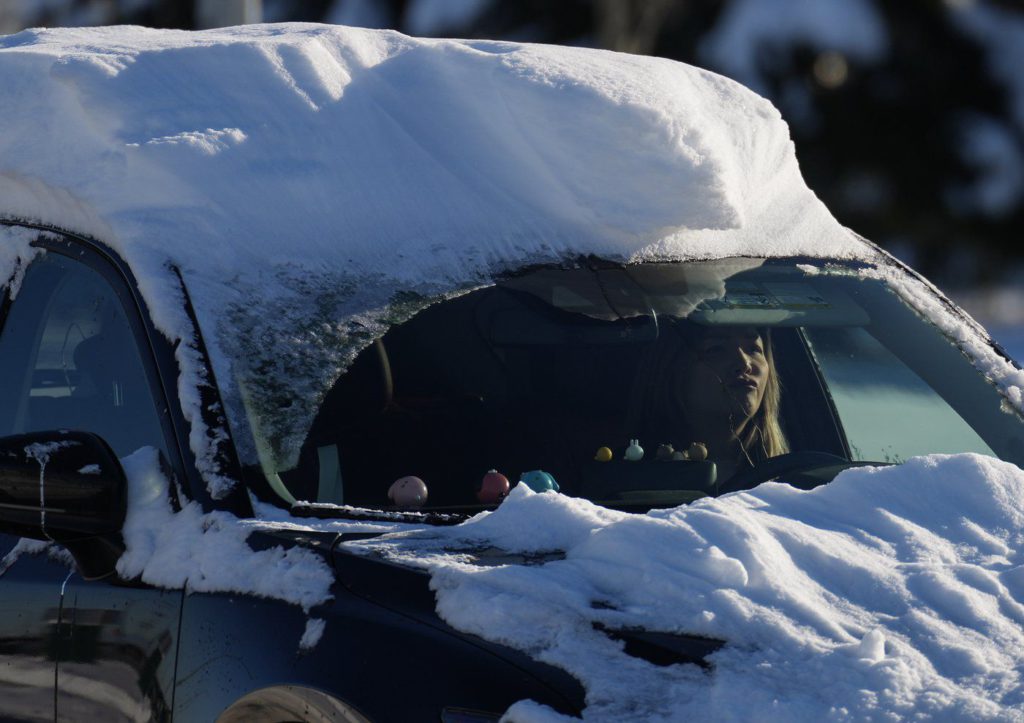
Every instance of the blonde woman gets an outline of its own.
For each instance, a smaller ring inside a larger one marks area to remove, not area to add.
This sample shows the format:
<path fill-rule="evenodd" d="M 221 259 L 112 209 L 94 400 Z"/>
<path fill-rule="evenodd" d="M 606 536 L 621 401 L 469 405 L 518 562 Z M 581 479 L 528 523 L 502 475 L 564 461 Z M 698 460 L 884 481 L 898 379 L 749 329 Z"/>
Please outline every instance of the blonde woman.
<path fill-rule="evenodd" d="M 662 329 L 660 336 L 642 367 L 644 378 L 643 425 L 652 440 L 669 441 L 678 448 L 686 449 L 692 442 L 704 442 L 710 459 L 716 463 L 720 485 L 738 473 L 768 459 L 788 452 L 788 445 L 779 420 L 781 390 L 774 362 L 770 332 L 756 327 L 702 326 L 685 322 L 678 322 Z"/>

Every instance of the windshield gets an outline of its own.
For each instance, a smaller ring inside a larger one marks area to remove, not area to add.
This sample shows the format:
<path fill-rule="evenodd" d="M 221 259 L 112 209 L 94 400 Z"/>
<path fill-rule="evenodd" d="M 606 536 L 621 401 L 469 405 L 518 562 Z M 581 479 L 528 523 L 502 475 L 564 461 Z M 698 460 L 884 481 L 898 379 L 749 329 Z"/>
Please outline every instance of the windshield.
<path fill-rule="evenodd" d="M 965 355 L 879 281 L 851 267 L 813 275 L 795 261 L 735 260 L 619 266 L 598 264 L 572 269 L 537 269 L 426 308 L 367 347 L 325 396 L 293 466 L 279 470 L 264 460 L 263 475 L 279 498 L 387 509 L 471 511 L 496 504 L 520 480 L 537 490 L 552 489 L 624 509 L 674 505 L 748 486 L 790 471 L 819 484 L 853 463 L 896 463 L 923 453 L 979 452 L 1022 464 L 1024 428 Z"/>

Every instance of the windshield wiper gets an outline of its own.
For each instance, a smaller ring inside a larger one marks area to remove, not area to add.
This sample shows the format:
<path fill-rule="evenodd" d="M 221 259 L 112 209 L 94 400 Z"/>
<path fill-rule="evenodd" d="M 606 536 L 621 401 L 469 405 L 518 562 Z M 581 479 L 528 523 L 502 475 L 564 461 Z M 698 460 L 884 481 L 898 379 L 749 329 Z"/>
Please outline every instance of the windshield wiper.
<path fill-rule="evenodd" d="M 361 521 L 400 522 L 441 526 L 449 526 L 456 525 L 470 518 L 470 514 L 451 513 L 378 510 L 333 504 L 300 502 L 293 505 L 290 510 L 292 516 L 325 519 L 347 519 Z"/>
<path fill-rule="evenodd" d="M 723 647 L 724 641 L 691 634 L 669 633 L 639 629 L 613 629 L 595 621 L 591 627 L 607 635 L 611 639 L 624 642 L 624 652 L 628 655 L 645 660 L 659 666 L 665 666 L 682 663 L 695 664 L 706 670 L 711 668 L 711 664 L 706 657 Z"/>

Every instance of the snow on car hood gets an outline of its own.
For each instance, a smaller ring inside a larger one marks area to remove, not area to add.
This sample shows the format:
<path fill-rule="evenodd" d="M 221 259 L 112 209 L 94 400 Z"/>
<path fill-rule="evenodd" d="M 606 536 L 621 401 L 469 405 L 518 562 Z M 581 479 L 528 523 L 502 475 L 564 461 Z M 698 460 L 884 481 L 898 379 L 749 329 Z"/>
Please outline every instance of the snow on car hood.
<path fill-rule="evenodd" d="M 847 233 L 804 185 L 786 126 L 772 104 L 726 78 L 672 61 L 587 49 L 482 41 L 420 40 L 392 32 L 317 25 L 287 24 L 188 32 L 131 28 L 30 30 L 0 39 L 0 79 L 5 107 L 0 117 L 0 219 L 32 221 L 91 236 L 113 247 L 131 264 L 158 327 L 172 339 L 192 340 L 172 265 L 180 268 L 200 321 L 243 456 L 253 462 L 256 446 L 248 437 L 235 377 L 248 379 L 246 403 L 262 410 L 269 424 L 270 454 L 285 464 L 294 454 L 319 399 L 360 347 L 438 295 L 488 283 L 494 274 L 523 265 L 593 254 L 612 259 L 803 255 L 848 258 L 871 253 L 868 246 Z M 201 373 L 188 343 L 178 346 L 185 414 L 198 429 Z M 209 435 L 199 428 L 191 438 L 200 463 L 210 462 Z M 213 474 L 212 462 L 203 470 L 216 495 L 231 485 Z"/>
<path fill-rule="evenodd" d="M 412 531 L 344 545 L 348 548 L 430 570 L 439 612 L 454 627 L 516 648 L 572 672 L 588 689 L 584 720 L 648 721 L 703 720 L 1024 720 L 1024 472 L 1010 464 L 977 455 L 932 455 L 894 467 L 850 469 L 831 483 L 808 492 L 772 482 L 750 491 L 641 515 L 616 512 L 555 493 L 534 493 L 520 484 L 494 513 L 484 513 L 459 527 Z M 709 671 L 693 665 L 658 666 L 628 654 L 601 629 L 685 633 L 727 641 L 725 646 L 708 657 Z M 529 566 L 478 564 L 476 551 L 495 549 L 532 555 L 562 549 L 565 558 Z M 511 721 L 563 720 L 562 716 L 526 700 L 511 708 Z"/>

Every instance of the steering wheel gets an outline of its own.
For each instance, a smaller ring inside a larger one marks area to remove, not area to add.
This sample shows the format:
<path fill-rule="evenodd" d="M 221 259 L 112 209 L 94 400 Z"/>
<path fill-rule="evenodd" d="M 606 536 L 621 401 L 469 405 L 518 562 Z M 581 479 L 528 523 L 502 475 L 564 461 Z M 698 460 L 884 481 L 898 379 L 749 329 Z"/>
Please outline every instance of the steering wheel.
<path fill-rule="evenodd" d="M 748 469 L 740 471 L 720 485 L 718 491 L 719 495 L 740 490 L 749 489 L 763 482 L 774 480 L 785 475 L 796 475 L 802 479 L 785 480 L 794 486 L 803 489 L 810 489 L 828 481 L 840 471 L 849 467 L 860 466 L 866 463 L 854 462 L 830 453 L 818 451 L 796 451 L 770 458 Z M 812 476 L 808 474 L 819 470 L 824 474 Z"/>

